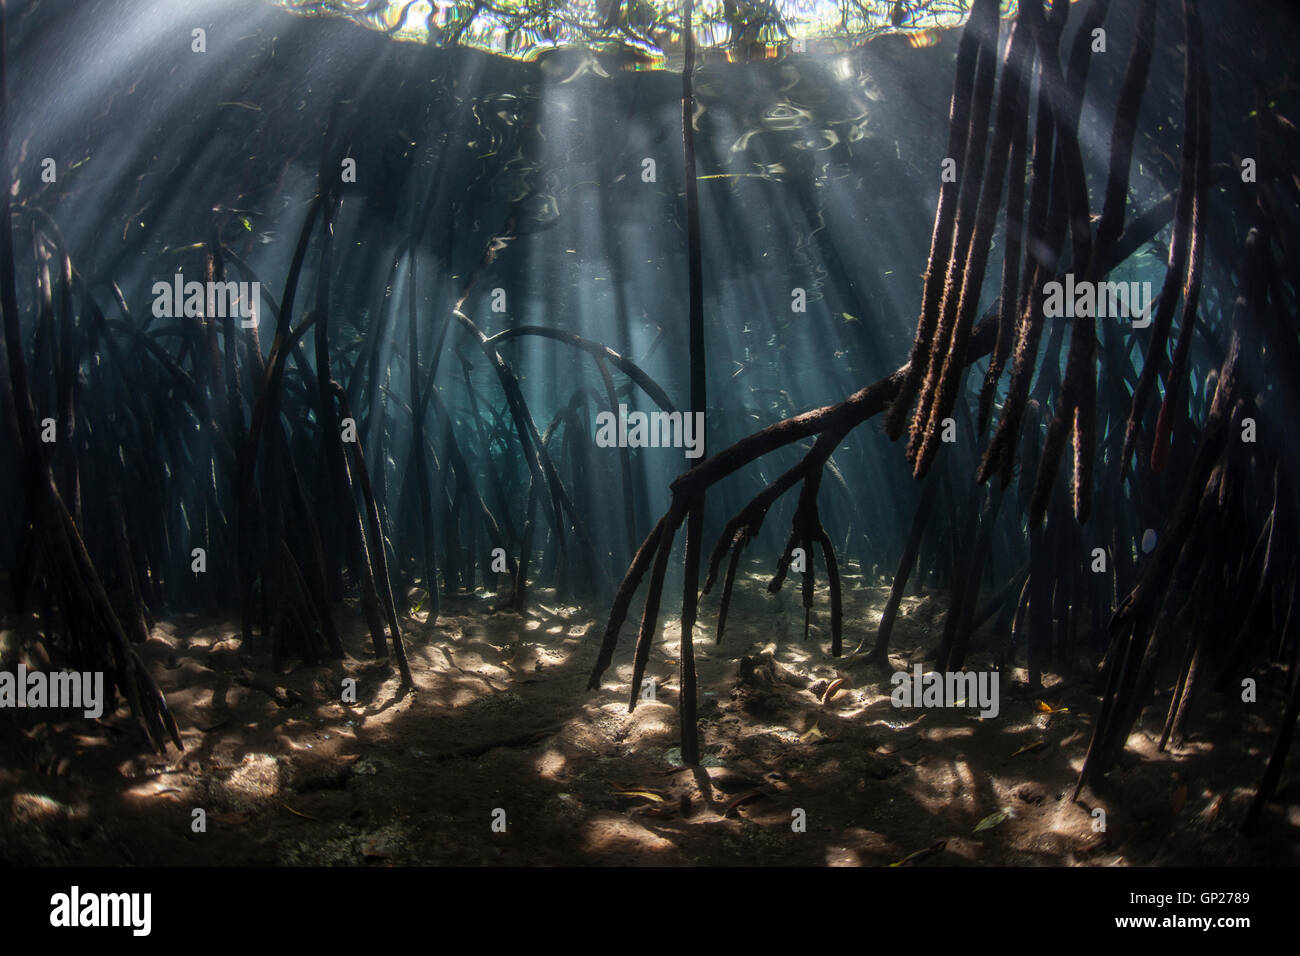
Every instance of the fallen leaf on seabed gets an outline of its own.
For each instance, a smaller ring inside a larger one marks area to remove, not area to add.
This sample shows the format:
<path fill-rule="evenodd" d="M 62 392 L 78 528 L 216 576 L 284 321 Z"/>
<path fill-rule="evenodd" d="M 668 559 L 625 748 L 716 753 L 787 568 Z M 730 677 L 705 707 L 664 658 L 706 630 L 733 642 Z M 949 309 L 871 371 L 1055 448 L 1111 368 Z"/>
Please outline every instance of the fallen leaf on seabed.
<path fill-rule="evenodd" d="M 932 855 L 942 851 L 946 848 L 946 840 L 940 840 L 930 846 L 914 852 L 893 863 L 889 864 L 890 868 L 897 867 L 913 866 Z"/>
<path fill-rule="evenodd" d="M 317 821 L 318 818 L 305 813 L 301 812 L 280 801 L 280 805 L 291 813 L 306 820 Z"/>
<path fill-rule="evenodd" d="M 212 822 L 231 827 L 241 826 L 249 821 L 250 815 L 246 813 L 231 812 L 223 814 L 213 815 L 209 818 Z"/>
<path fill-rule="evenodd" d="M 654 803 L 664 803 L 665 799 L 662 795 L 654 791 L 641 789 L 621 789 L 614 791 L 614 795 L 622 798 L 636 800 L 641 800 Z"/>
<path fill-rule="evenodd" d="M 1004 807 L 980 820 L 975 827 L 973 832 L 977 833 L 994 828 L 1015 815 L 1010 808 Z"/>
<path fill-rule="evenodd" d="M 646 806 L 635 810 L 640 816 L 656 818 L 671 819 L 677 815 L 677 811 L 672 808 L 662 808 L 655 806 Z"/>
<path fill-rule="evenodd" d="M 821 739 L 825 739 L 826 735 L 820 731 L 818 723 L 815 723 L 807 732 L 800 736 L 799 740 L 803 743 L 810 743 Z"/>
<path fill-rule="evenodd" d="M 722 814 L 725 818 L 742 805 L 753 801 L 754 800 L 763 798 L 767 795 L 759 790 L 753 790 L 742 794 L 729 801 L 725 806 Z"/>
<path fill-rule="evenodd" d="M 1014 752 L 1011 756 L 1014 757 L 1022 754 L 1031 753 L 1040 750 L 1046 746 L 1048 742 L 1045 740 L 1039 740 L 1023 746 Z"/>
<path fill-rule="evenodd" d="M 824 705 L 834 698 L 839 691 L 844 688 L 845 682 L 844 678 L 837 678 L 828 684 L 821 697 L 821 703 Z"/>

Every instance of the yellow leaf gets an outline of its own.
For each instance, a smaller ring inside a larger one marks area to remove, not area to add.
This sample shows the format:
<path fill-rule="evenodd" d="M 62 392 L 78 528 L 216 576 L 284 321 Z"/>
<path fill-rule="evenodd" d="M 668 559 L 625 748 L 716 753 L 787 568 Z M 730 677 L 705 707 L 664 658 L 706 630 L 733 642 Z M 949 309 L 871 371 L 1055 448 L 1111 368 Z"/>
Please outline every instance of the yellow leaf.
<path fill-rule="evenodd" d="M 664 797 L 650 790 L 617 790 L 614 795 L 630 799 L 640 799 L 655 803 L 665 803 Z"/>
<path fill-rule="evenodd" d="M 934 853 L 942 851 L 946 848 L 946 840 L 941 840 L 930 846 L 909 854 L 903 858 L 893 863 L 889 864 L 890 867 L 904 867 L 920 861 Z"/>
<path fill-rule="evenodd" d="M 808 743 L 820 739 L 824 739 L 826 735 L 820 731 L 818 723 L 814 723 L 813 727 L 811 728 L 799 738 L 801 742 Z"/>
<path fill-rule="evenodd" d="M 1011 810 L 1007 808 L 1003 808 L 980 820 L 973 831 L 977 833 L 994 828 L 1009 818 L 1013 816 Z"/>
<path fill-rule="evenodd" d="M 285 809 L 297 816 L 309 820 L 316 821 L 317 818 L 305 813 L 299 811 L 286 804 L 281 801 L 280 805 Z"/>

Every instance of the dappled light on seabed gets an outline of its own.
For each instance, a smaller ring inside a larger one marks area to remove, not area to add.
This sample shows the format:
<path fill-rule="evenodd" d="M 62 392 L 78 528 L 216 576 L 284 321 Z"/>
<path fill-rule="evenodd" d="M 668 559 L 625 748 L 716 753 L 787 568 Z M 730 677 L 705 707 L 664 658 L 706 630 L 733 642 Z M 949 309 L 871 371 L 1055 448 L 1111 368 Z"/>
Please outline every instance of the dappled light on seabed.
<path fill-rule="evenodd" d="M 929 867 L 1293 865 L 1300 861 L 1295 734 L 1300 706 L 1300 85 L 1295 56 L 1300 12 L 1283 3 L 1203 0 L 576 0 L 0 0 L 0 861 L 50 866 L 728 865 Z M 294 877 L 238 897 L 311 914 Z"/>

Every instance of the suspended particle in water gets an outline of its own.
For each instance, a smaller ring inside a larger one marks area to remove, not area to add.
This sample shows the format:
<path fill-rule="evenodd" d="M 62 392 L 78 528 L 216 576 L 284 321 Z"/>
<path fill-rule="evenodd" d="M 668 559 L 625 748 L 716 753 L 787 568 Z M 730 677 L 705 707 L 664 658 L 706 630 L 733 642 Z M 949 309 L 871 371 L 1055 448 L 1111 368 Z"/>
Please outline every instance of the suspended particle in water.
<path fill-rule="evenodd" d="M 1154 529 L 1148 528 L 1144 533 L 1141 542 L 1141 548 L 1144 553 L 1149 553 L 1154 550 L 1157 542 L 1157 535 Z"/>

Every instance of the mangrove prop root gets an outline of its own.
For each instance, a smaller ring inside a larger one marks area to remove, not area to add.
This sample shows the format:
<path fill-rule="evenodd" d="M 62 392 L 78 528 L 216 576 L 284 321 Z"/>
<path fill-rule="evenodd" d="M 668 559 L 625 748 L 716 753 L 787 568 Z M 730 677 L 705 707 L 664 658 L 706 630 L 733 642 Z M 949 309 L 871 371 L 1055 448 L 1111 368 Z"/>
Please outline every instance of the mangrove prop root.
<path fill-rule="evenodd" d="M 954 327 L 945 352 L 933 356 L 932 371 L 938 370 L 937 383 L 933 386 L 934 400 L 914 465 L 918 477 L 927 470 L 936 452 L 943 420 L 949 416 L 957 400 L 959 386 L 965 367 L 964 355 L 978 304 L 1008 161 L 1013 125 L 1024 126 L 1024 107 L 1030 66 L 1033 60 L 1033 28 L 1029 22 L 1019 21 L 1014 25 L 1002 72 L 1002 82 L 990 165 L 981 190 L 974 229 L 965 259 Z M 1003 318 L 1005 311 L 999 303 L 999 338 L 1003 337 Z"/>
<path fill-rule="evenodd" d="M 941 184 L 923 289 L 921 310 L 906 374 L 900 385 L 898 398 L 886 418 L 886 432 L 893 441 L 901 436 L 923 376 L 937 322 L 943 283 L 947 274 L 957 207 L 959 184 L 946 178 Z M 956 160 L 960 168 L 965 156 L 975 72 L 980 46 L 980 37 L 987 25 L 990 6 L 996 19 L 996 3 L 983 3 L 977 9 L 979 20 L 973 15 L 964 30 L 959 44 L 953 90 L 950 103 L 948 144 L 945 156 Z"/>
<path fill-rule="evenodd" d="M 1151 466 L 1153 473 L 1160 474 L 1168 459 L 1170 437 L 1180 408 L 1185 409 L 1185 382 L 1203 275 L 1209 168 L 1209 91 L 1202 60 L 1202 33 L 1195 3 L 1183 2 L 1187 36 L 1186 70 L 1191 80 L 1186 85 L 1195 95 L 1185 112 L 1191 131 L 1189 138 L 1194 145 L 1194 181 L 1190 227 L 1191 239 L 1185 280 L 1182 291 L 1182 309 L 1179 332 L 1152 443 Z"/>

